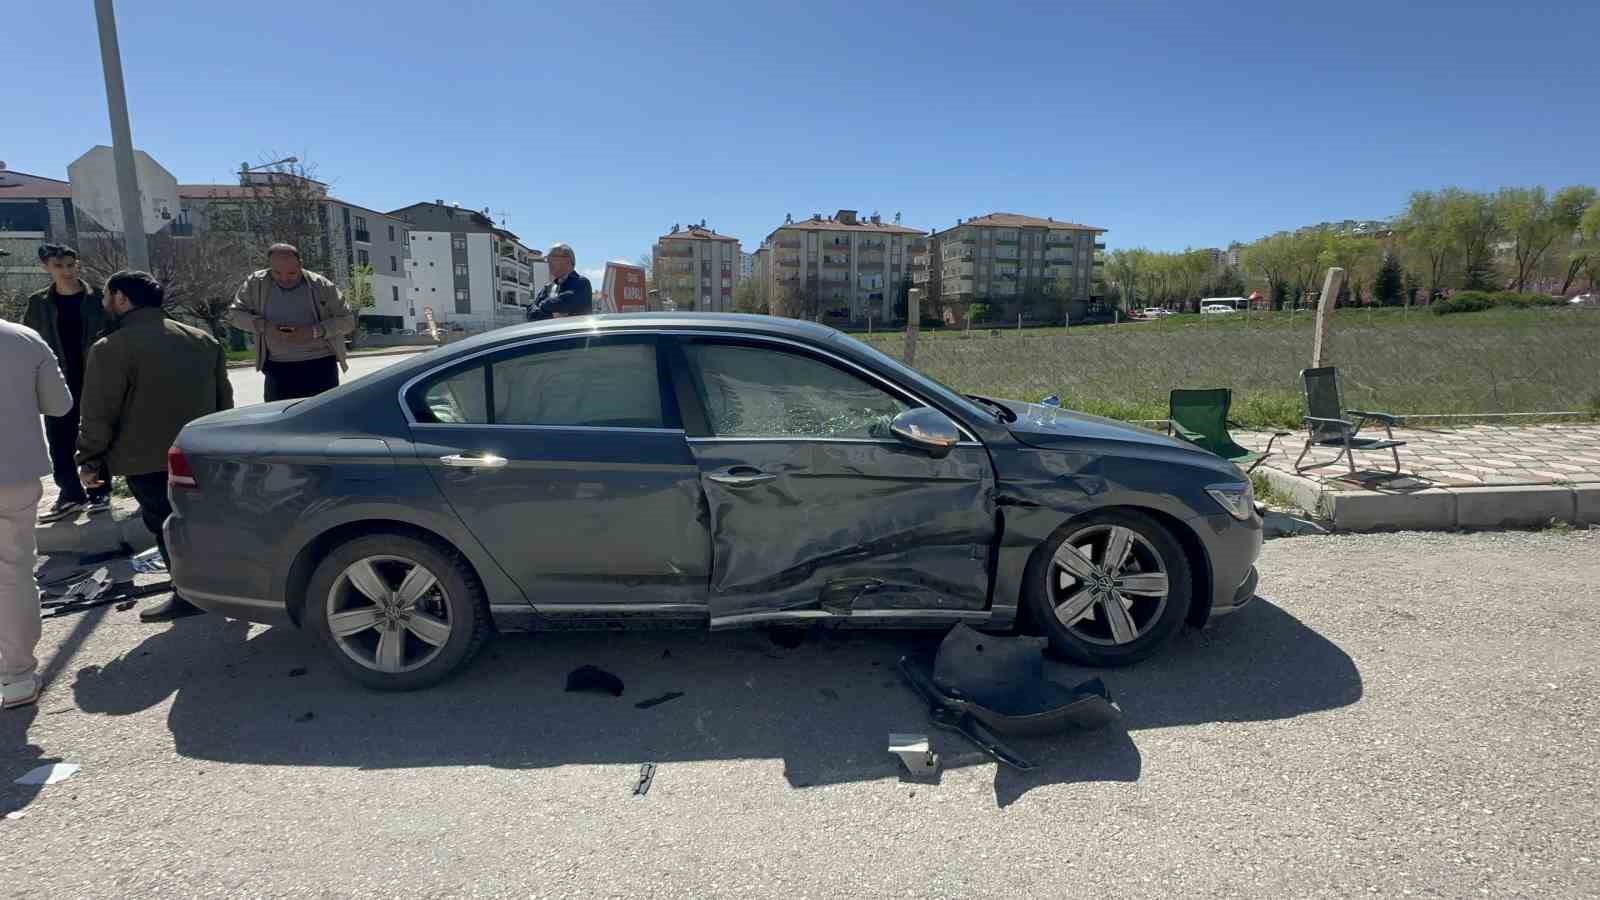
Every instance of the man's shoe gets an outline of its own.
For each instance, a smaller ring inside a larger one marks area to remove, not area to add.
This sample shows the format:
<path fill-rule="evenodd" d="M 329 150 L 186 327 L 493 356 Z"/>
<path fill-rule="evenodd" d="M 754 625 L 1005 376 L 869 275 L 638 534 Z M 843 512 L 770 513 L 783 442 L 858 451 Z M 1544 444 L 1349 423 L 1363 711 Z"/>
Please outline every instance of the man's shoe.
<path fill-rule="evenodd" d="M 109 495 L 98 495 L 89 497 L 86 507 L 86 510 L 89 515 L 108 511 L 111 507 L 111 499 Z"/>
<path fill-rule="evenodd" d="M 39 515 L 38 522 L 45 524 L 52 523 L 76 516 L 87 504 L 81 500 L 62 500 L 58 499 L 48 512 Z"/>
<path fill-rule="evenodd" d="M 35 703 L 39 695 L 39 685 L 36 675 L 28 674 L 6 683 L 0 687 L 0 708 L 8 709 L 30 705 Z"/>
<path fill-rule="evenodd" d="M 190 616 L 204 614 L 205 610 L 199 608 L 174 593 L 168 600 L 157 606 L 142 611 L 139 615 L 140 622 L 153 623 L 169 621 Z"/>

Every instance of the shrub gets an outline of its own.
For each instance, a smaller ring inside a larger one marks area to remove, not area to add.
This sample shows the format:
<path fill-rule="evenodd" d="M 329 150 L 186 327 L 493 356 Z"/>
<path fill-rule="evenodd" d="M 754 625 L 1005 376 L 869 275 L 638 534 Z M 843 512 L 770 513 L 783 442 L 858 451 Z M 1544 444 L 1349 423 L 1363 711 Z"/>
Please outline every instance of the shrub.
<path fill-rule="evenodd" d="M 1539 293 L 1520 293 L 1507 291 L 1489 292 L 1464 290 L 1457 292 L 1448 298 L 1437 301 L 1431 305 L 1433 312 L 1438 315 L 1479 311 L 1501 306 L 1520 308 L 1531 308 L 1541 306 L 1557 306 L 1562 304 L 1561 298 Z"/>

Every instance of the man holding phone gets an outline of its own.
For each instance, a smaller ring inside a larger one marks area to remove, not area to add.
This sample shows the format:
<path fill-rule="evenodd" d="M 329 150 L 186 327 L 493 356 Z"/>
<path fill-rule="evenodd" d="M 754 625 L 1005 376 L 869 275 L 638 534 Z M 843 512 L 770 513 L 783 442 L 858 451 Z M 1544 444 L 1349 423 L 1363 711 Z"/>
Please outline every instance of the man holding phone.
<path fill-rule="evenodd" d="M 340 369 L 347 369 L 344 338 L 354 331 L 355 318 L 334 284 L 319 274 L 302 268 L 299 250 L 289 243 L 276 243 L 268 248 L 269 268 L 253 272 L 239 289 L 229 311 L 229 322 L 238 329 L 256 334 L 257 369 L 265 375 L 264 400 L 269 401 L 311 397 L 338 386 Z"/>

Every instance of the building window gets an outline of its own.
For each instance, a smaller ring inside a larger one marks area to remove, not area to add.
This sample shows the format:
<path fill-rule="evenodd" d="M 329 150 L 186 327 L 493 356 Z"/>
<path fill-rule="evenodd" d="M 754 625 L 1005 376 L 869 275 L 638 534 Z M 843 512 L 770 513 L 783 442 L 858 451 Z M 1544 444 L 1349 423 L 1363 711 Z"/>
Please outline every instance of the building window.
<path fill-rule="evenodd" d="M 456 264 L 454 267 L 454 273 L 456 277 L 467 277 L 469 273 L 468 265 L 464 264 Z"/>
<path fill-rule="evenodd" d="M 452 243 L 455 250 L 467 250 L 467 238 L 463 235 L 458 235 L 453 237 Z"/>
<path fill-rule="evenodd" d="M 471 314 L 470 292 L 466 290 L 457 290 L 455 293 L 456 300 L 455 307 L 457 314 Z"/>
<path fill-rule="evenodd" d="M 398 272 L 398 266 L 397 257 L 393 255 L 389 256 L 391 267 L 391 272 Z"/>
<path fill-rule="evenodd" d="M 399 303 L 400 299 L 398 286 L 391 286 L 392 300 L 397 304 Z"/>
<path fill-rule="evenodd" d="M 368 251 L 364 249 L 357 249 L 357 263 L 361 266 L 366 266 L 370 265 L 370 256 Z"/>
<path fill-rule="evenodd" d="M 387 228 L 388 240 L 393 243 L 396 239 L 396 233 L 393 225 L 389 225 Z"/>

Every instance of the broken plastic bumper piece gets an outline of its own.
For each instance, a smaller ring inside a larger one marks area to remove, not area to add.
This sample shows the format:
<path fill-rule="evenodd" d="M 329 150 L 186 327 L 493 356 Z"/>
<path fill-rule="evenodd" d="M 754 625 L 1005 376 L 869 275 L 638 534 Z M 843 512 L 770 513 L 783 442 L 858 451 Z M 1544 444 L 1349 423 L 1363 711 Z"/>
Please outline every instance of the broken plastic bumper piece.
<path fill-rule="evenodd" d="M 985 636 L 961 624 L 951 629 L 939 647 L 931 674 L 921 665 L 905 656 L 899 662 L 899 670 L 910 686 L 929 703 L 931 721 L 939 727 L 958 732 L 1000 762 L 1021 770 L 1033 769 L 1033 764 L 1003 744 L 1000 735 L 1044 735 L 1071 729 L 1096 729 L 1118 719 L 1122 713 L 1098 677 L 1069 688 L 1045 677 L 1039 642 L 1030 638 Z"/>

